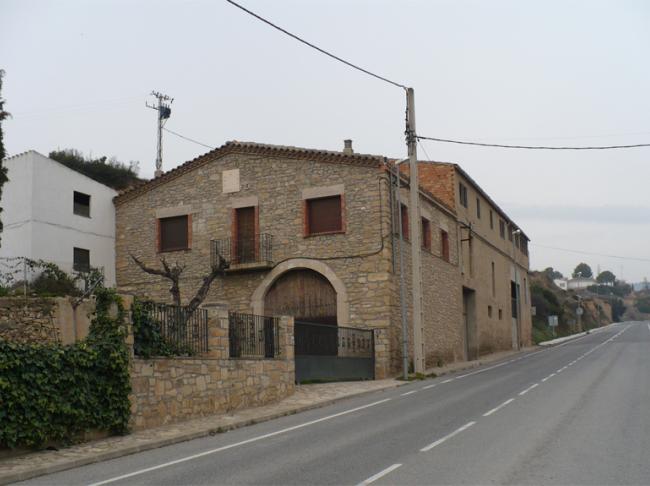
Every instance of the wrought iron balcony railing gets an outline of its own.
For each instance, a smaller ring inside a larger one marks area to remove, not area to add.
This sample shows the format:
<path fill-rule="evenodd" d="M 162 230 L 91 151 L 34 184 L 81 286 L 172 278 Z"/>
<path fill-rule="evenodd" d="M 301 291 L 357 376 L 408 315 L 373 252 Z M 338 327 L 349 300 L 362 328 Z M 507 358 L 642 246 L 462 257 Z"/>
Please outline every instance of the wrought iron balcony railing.
<path fill-rule="evenodd" d="M 213 268 L 224 264 L 231 269 L 237 266 L 251 264 L 256 264 L 269 265 L 272 261 L 272 235 L 268 234 L 258 234 L 251 238 L 228 238 L 217 240 L 212 240 L 211 245 L 211 256 Z"/>

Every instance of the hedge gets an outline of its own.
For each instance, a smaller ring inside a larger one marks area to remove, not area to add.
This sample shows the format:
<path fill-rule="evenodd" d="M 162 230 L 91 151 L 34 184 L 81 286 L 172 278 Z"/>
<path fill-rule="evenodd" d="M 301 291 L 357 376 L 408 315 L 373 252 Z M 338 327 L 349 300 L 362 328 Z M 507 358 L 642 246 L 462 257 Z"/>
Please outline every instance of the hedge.
<path fill-rule="evenodd" d="M 129 355 L 125 340 L 126 331 L 124 310 L 119 297 L 111 290 L 102 289 L 97 292 L 96 318 L 92 321 L 88 338 L 84 341 L 65 346 L 56 344 L 46 345 L 14 343 L 0 340 L 0 447 L 38 447 L 51 442 L 66 444 L 78 440 L 86 430 L 102 430 L 114 433 L 126 433 L 130 416 L 130 402 Z M 111 304 L 117 304 L 117 317 L 111 317 L 110 311 Z"/>

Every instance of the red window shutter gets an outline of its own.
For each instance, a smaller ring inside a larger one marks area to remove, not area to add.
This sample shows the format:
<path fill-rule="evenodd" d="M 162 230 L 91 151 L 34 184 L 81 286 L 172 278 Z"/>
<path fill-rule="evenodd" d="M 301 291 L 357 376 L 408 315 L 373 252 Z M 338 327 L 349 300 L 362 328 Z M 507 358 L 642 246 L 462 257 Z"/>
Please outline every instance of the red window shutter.
<path fill-rule="evenodd" d="M 422 232 L 422 247 L 427 250 L 431 250 L 431 236 L 430 223 L 428 219 L 422 217 L 422 226 L 421 224 Z"/>
<path fill-rule="evenodd" d="M 190 219 L 187 214 L 182 216 L 178 216 L 166 218 L 162 218 L 158 220 L 160 239 L 159 247 L 160 251 L 171 251 L 188 249 L 190 240 L 189 231 Z"/>
<path fill-rule="evenodd" d="M 402 203 L 400 208 L 401 212 L 401 217 L 402 229 L 403 239 L 407 241 L 409 240 L 409 216 L 408 207 Z"/>
<path fill-rule="evenodd" d="M 306 223 L 306 233 L 311 235 L 316 234 L 339 232 L 343 231 L 342 204 L 341 195 L 306 200 L 306 210 L 307 214 Z"/>

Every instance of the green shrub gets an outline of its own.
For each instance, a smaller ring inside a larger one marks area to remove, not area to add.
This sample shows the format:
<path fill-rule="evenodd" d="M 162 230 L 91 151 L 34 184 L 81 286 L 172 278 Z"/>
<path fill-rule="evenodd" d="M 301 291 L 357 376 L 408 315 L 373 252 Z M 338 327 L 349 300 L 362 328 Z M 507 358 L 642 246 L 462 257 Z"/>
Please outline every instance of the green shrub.
<path fill-rule="evenodd" d="M 128 348 L 125 343 L 126 330 L 124 309 L 118 296 L 111 290 L 102 289 L 97 292 L 96 318 L 92 321 L 89 336 L 85 341 L 66 346 L 53 344 L 47 345 L 13 343 L 0 340 L 0 446 L 13 448 L 20 447 L 38 447 L 50 442 L 69 443 L 79 438 L 85 430 L 96 429 L 119 433 L 127 432 L 130 413 L 129 393 L 130 389 Z M 115 304 L 118 314 L 112 318 L 110 309 Z"/>

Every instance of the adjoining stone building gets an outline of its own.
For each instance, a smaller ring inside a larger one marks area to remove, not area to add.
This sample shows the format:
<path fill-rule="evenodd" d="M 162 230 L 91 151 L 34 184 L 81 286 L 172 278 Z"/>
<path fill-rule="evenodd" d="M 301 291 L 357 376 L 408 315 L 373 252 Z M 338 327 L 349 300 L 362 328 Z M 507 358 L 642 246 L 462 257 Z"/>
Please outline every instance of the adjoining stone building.
<path fill-rule="evenodd" d="M 460 270 L 462 277 L 463 321 L 467 359 L 475 359 L 481 355 L 504 349 L 517 349 L 531 344 L 532 322 L 528 273 L 529 272 L 528 237 L 461 167 L 455 164 L 435 162 L 420 162 L 419 167 L 420 184 L 456 211 L 460 251 Z"/>
<path fill-rule="evenodd" d="M 382 378 L 400 372 L 402 339 L 399 291 L 399 254 L 394 165 L 383 156 L 355 154 L 350 147 L 338 152 L 230 141 L 223 146 L 182 165 L 145 184 L 116 196 L 116 269 L 118 290 L 163 302 L 170 300 L 168 281 L 145 273 L 132 261 L 131 255 L 154 267 L 161 257 L 184 266 L 180 287 L 185 302 L 195 292 L 218 258 L 226 258 L 231 264 L 223 276 L 214 281 L 206 301 L 226 304 L 230 310 L 261 315 L 293 315 L 297 320 L 375 330 L 375 378 Z M 447 200 L 423 182 L 420 187 L 422 244 L 424 345 L 427 366 L 463 359 L 467 356 L 466 329 L 463 319 L 463 288 L 484 283 L 461 272 L 463 265 L 461 234 L 463 227 L 456 200 Z M 484 324 L 479 320 L 481 350 L 510 348 L 503 335 L 502 324 L 493 319 Z M 406 275 L 408 314 L 410 323 L 410 243 L 402 244 Z M 408 236 L 408 178 L 402 176 L 403 233 Z M 507 312 L 505 300 L 493 306 Z"/>

